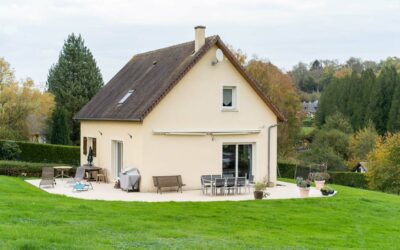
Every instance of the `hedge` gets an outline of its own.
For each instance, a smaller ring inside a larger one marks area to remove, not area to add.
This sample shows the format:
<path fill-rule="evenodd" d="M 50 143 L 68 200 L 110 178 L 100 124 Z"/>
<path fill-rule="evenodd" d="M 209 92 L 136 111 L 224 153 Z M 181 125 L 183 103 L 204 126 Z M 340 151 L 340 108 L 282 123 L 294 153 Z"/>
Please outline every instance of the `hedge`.
<path fill-rule="evenodd" d="M 365 174 L 352 172 L 348 172 L 342 171 L 338 172 L 328 171 L 330 178 L 327 183 L 329 183 L 347 186 L 367 189 L 368 185 L 367 180 Z M 298 165 L 292 163 L 278 162 L 278 170 L 280 174 L 279 177 L 285 178 L 289 178 L 293 179 L 299 177 L 308 178 L 308 174 L 311 172 L 318 172 L 320 168 L 316 167 L 309 167 Z M 297 165 L 297 170 L 296 168 Z"/>
<path fill-rule="evenodd" d="M 366 175 L 362 173 L 350 172 L 329 172 L 330 178 L 328 182 L 331 183 L 335 184 L 342 185 L 359 188 L 367 189 L 368 187 L 367 178 L 366 180 Z"/>
<path fill-rule="evenodd" d="M 13 161 L 0 161 L 0 175 L 19 176 L 35 177 L 39 177 L 41 176 L 42 168 L 45 167 L 52 167 L 57 165 L 58 164 L 44 163 L 33 163 L 29 162 Z M 71 175 L 75 172 L 75 168 L 72 168 L 70 172 L 70 176 Z"/>
<path fill-rule="evenodd" d="M 71 146 L 59 145 L 36 143 L 20 141 L 16 141 L 21 151 L 20 156 L 18 160 L 26 162 L 47 163 L 56 163 L 72 165 L 78 166 L 80 162 L 80 148 L 77 146 Z M 5 141 L 0 139 L 0 148 Z"/>

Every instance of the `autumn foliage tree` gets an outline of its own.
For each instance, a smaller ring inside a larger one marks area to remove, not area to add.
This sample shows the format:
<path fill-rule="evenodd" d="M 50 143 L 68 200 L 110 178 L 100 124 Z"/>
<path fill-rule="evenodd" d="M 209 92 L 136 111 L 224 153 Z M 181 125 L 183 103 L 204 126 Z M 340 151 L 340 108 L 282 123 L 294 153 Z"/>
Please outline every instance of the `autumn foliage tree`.
<path fill-rule="evenodd" d="M 54 103 L 54 99 L 52 95 L 48 93 L 44 93 L 34 87 L 34 84 L 32 80 L 28 78 L 21 81 L 16 81 L 14 73 L 7 62 L 4 59 L 0 58 L 0 139 L 23 140 L 28 139 L 32 130 L 44 130 L 46 127 L 46 121 L 53 111 Z"/>
<path fill-rule="evenodd" d="M 254 58 L 245 66 L 247 70 L 254 79 L 261 85 L 262 89 L 271 99 L 274 104 L 275 103 L 288 120 L 278 127 L 278 148 L 280 155 L 286 155 L 291 152 L 298 136 L 300 131 L 302 111 L 300 99 L 289 76 L 281 71 L 276 66 L 269 62 L 255 58 Z"/>
<path fill-rule="evenodd" d="M 389 134 L 385 137 L 381 138 L 381 136 L 377 141 L 374 150 L 369 154 L 368 159 L 368 171 L 367 175 L 369 183 L 369 187 L 372 189 L 378 190 L 386 192 L 400 194 L 400 133 L 395 134 Z"/>
<path fill-rule="evenodd" d="M 249 61 L 247 59 L 247 55 L 241 50 L 228 45 L 230 50 L 250 75 L 259 83 L 262 90 L 266 94 L 285 116 L 288 121 L 278 126 L 278 153 L 282 156 L 287 156 L 292 151 L 300 133 L 302 116 L 302 109 L 300 99 L 290 76 L 284 73 L 273 64 L 265 60 L 260 59 L 255 56 Z"/>

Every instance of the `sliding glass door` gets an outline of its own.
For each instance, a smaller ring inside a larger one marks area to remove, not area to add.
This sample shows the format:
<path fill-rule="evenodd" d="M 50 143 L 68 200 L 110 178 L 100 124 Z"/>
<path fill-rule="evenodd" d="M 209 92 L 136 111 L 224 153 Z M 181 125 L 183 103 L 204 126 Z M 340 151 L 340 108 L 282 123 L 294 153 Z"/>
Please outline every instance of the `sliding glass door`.
<path fill-rule="evenodd" d="M 238 177 L 245 177 L 249 178 L 250 175 L 252 175 L 253 155 L 253 148 L 252 144 L 224 144 L 222 152 L 223 152 L 222 163 L 222 171 L 223 175 L 227 176 Z"/>

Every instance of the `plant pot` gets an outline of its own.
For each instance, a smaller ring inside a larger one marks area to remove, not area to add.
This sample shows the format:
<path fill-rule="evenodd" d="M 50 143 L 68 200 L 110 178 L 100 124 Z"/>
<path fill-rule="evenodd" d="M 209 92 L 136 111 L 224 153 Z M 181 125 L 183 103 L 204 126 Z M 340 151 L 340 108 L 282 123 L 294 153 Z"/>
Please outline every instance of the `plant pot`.
<path fill-rule="evenodd" d="M 309 196 L 309 193 L 310 189 L 308 186 L 307 188 L 299 187 L 300 195 L 301 198 L 304 198 Z"/>
<path fill-rule="evenodd" d="M 259 200 L 263 199 L 264 195 L 264 192 L 262 191 L 254 191 L 254 197 L 257 201 L 258 198 Z"/>
<path fill-rule="evenodd" d="M 323 189 L 325 182 L 325 180 L 321 180 L 323 181 L 315 181 L 314 180 L 315 184 L 317 190 L 321 190 L 322 187 Z"/>
<path fill-rule="evenodd" d="M 336 191 L 332 190 L 321 190 L 321 193 L 325 196 L 331 195 Z"/>

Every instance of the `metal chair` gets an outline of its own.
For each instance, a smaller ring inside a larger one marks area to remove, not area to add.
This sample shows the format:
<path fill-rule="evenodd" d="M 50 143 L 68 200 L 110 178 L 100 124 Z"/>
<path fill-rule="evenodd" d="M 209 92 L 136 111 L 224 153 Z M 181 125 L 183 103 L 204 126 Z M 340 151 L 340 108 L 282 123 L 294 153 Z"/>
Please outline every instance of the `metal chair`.
<path fill-rule="evenodd" d="M 222 178 L 222 175 L 211 175 L 211 179 L 213 180 L 218 178 Z"/>
<path fill-rule="evenodd" d="M 254 175 L 249 175 L 249 177 L 246 184 L 246 188 L 248 189 L 248 193 L 252 192 L 251 191 L 251 189 L 254 185 L 255 184 L 254 179 Z"/>
<path fill-rule="evenodd" d="M 220 189 L 220 193 L 223 194 L 225 194 L 225 179 L 223 178 L 216 178 L 213 183 L 212 190 L 213 195 L 214 193 L 217 194 L 218 187 Z"/>
<path fill-rule="evenodd" d="M 236 193 L 238 194 L 240 190 L 240 194 L 243 187 L 244 189 L 246 186 L 246 177 L 238 177 L 236 181 Z"/>
<path fill-rule="evenodd" d="M 203 194 L 207 194 L 208 188 L 211 188 L 212 184 L 212 176 L 210 175 L 202 175 L 201 178 L 201 186 L 202 192 Z"/>
<path fill-rule="evenodd" d="M 236 189 L 236 178 L 234 177 L 229 177 L 227 178 L 226 179 L 226 188 L 228 192 L 229 195 L 230 193 L 231 189 L 233 194 L 234 194 Z"/>

